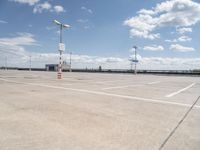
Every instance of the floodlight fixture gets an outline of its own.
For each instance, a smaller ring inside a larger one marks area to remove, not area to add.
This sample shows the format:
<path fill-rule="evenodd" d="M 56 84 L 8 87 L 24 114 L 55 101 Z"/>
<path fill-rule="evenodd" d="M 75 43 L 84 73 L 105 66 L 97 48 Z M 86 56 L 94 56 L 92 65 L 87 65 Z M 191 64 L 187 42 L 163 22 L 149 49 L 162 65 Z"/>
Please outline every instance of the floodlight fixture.
<path fill-rule="evenodd" d="M 139 48 L 137 46 L 133 46 L 134 50 L 135 49 Z"/>
<path fill-rule="evenodd" d="M 68 28 L 72 27 L 71 26 L 67 24 L 63 24 L 63 27 Z"/>
<path fill-rule="evenodd" d="M 61 24 L 59 21 L 55 20 L 53 22 L 58 25 L 62 25 Z"/>

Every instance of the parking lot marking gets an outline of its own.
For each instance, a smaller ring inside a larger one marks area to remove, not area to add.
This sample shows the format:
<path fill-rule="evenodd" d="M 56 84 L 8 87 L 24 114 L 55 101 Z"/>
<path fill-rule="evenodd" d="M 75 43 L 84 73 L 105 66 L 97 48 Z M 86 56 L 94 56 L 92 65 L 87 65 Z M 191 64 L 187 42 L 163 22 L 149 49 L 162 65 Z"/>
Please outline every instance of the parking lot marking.
<path fill-rule="evenodd" d="M 188 86 L 180 90 L 167 95 L 165 97 L 169 98 L 174 96 L 178 94 L 187 90 L 195 85 L 197 83 L 193 83 Z"/>
<path fill-rule="evenodd" d="M 174 102 L 172 102 L 161 100 L 145 98 L 132 96 L 123 95 L 115 94 L 110 93 L 102 92 L 95 91 L 82 89 L 70 88 L 55 86 L 40 84 L 35 83 L 31 83 L 19 82 L 11 80 L 3 79 L 0 78 L 0 80 L 7 81 L 5 82 L 10 82 L 20 84 L 29 85 L 45 87 L 50 88 L 58 89 L 69 90 L 79 92 L 92 94 L 108 96 L 116 97 L 121 98 L 135 100 L 147 102 L 152 103 L 166 104 L 180 106 L 187 107 L 191 107 L 191 105 L 190 104 L 186 104 Z M 196 105 L 193 107 L 198 108 L 200 108 L 200 106 Z"/>
<path fill-rule="evenodd" d="M 161 82 L 160 81 L 156 81 L 154 82 L 146 83 L 150 85 L 156 84 Z"/>
<path fill-rule="evenodd" d="M 110 81 L 111 80 L 107 81 L 99 81 L 94 83 L 100 84 L 104 84 L 116 82 L 119 82 L 121 80 L 116 80 Z"/>
<path fill-rule="evenodd" d="M 102 90 L 106 90 L 115 89 L 119 89 L 124 88 L 131 87 L 144 86 L 146 84 L 136 84 L 134 85 L 130 85 L 118 86 L 110 87 L 102 88 Z M 160 81 L 156 81 L 154 82 L 146 83 L 147 85 L 151 85 L 155 84 L 160 83 Z"/>
<path fill-rule="evenodd" d="M 102 88 L 102 90 L 107 90 L 114 89 L 118 89 L 130 87 L 143 86 L 140 84 L 135 84 L 137 85 L 132 85 L 118 86 L 112 87 Z"/>

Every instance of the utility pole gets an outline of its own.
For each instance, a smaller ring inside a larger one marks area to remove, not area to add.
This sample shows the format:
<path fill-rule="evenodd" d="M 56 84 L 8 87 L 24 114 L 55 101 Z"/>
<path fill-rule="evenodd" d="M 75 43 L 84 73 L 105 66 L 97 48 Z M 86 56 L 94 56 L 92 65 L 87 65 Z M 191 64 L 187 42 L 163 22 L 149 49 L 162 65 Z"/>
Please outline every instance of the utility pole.
<path fill-rule="evenodd" d="M 60 23 L 59 21 L 55 20 L 54 19 L 54 23 L 60 26 L 60 36 L 59 51 L 59 57 L 58 72 L 57 77 L 58 79 L 62 79 L 62 54 L 65 50 L 65 46 L 63 42 L 62 41 L 62 34 L 63 28 L 70 28 L 70 25 Z"/>

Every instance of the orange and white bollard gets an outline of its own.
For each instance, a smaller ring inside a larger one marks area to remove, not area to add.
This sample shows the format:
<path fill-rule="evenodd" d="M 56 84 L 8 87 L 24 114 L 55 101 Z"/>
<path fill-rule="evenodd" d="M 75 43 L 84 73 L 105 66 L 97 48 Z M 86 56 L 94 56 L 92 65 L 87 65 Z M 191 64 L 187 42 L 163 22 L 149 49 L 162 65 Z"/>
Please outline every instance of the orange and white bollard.
<path fill-rule="evenodd" d="M 58 72 L 57 77 L 57 79 L 62 79 L 62 73 L 60 72 Z"/>

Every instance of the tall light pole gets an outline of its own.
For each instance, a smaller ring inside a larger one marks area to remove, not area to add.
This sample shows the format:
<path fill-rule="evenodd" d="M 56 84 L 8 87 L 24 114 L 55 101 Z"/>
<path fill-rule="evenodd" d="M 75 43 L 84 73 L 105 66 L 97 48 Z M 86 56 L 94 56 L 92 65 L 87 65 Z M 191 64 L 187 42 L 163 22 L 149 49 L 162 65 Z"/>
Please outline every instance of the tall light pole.
<path fill-rule="evenodd" d="M 30 58 L 29 61 L 29 71 L 31 71 L 32 65 L 31 55 L 28 57 Z"/>
<path fill-rule="evenodd" d="M 133 46 L 133 47 L 135 50 L 135 61 L 134 59 L 135 65 L 135 69 L 134 73 L 137 74 L 137 61 L 138 63 L 137 56 L 137 46 Z"/>
<path fill-rule="evenodd" d="M 72 63 L 71 58 L 72 52 L 70 52 L 70 72 L 72 72 L 72 68 L 71 65 Z"/>
<path fill-rule="evenodd" d="M 5 70 L 7 70 L 7 55 L 5 58 Z"/>
<path fill-rule="evenodd" d="M 70 25 L 60 23 L 60 22 L 56 20 L 52 21 L 57 25 L 61 26 L 60 27 L 60 36 L 59 51 L 60 57 L 59 58 L 58 73 L 57 78 L 60 79 L 62 78 L 62 54 L 65 50 L 65 46 L 62 40 L 62 32 L 63 28 L 70 28 Z"/>

